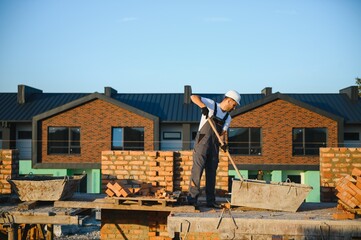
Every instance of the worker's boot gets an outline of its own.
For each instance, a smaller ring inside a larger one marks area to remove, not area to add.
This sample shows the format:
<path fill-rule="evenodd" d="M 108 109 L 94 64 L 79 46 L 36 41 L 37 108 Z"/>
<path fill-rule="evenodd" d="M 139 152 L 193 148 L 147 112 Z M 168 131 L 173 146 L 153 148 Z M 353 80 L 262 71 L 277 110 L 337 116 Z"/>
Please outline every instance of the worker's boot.
<path fill-rule="evenodd" d="M 222 206 L 214 201 L 215 202 L 211 202 L 207 203 L 207 207 L 219 209 L 223 208 L 222 207 Z"/>
<path fill-rule="evenodd" d="M 187 196 L 187 204 L 190 205 L 191 205 L 197 208 L 198 206 L 198 202 L 197 198 L 194 198 L 190 196 Z"/>

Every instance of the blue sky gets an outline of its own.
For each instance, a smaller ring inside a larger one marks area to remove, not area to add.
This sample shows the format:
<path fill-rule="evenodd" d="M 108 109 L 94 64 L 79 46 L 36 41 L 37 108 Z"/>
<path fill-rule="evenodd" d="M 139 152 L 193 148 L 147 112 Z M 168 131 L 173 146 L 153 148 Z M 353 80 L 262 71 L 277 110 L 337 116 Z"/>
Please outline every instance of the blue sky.
<path fill-rule="evenodd" d="M 0 92 L 16 92 L 18 83 L 41 89 L 45 92 L 103 92 L 105 86 L 110 86 L 122 93 L 160 93 L 183 92 L 184 85 L 191 85 L 194 93 L 222 93 L 234 88 L 241 93 L 258 93 L 265 87 L 273 87 L 273 92 L 290 93 L 336 93 L 341 89 L 355 84 L 355 78 L 361 76 L 361 1 L 357 0 L 217 0 L 182 0 L 153 0 L 135 0 L 131 1 L 119 0 L 59 0 L 0 0 Z"/>

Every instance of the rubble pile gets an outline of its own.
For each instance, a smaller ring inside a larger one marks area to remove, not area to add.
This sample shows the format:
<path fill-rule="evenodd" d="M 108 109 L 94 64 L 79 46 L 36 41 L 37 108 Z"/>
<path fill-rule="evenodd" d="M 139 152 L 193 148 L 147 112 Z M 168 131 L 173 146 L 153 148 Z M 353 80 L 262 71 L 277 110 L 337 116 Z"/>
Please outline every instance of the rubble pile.
<path fill-rule="evenodd" d="M 338 204 L 337 208 L 339 211 L 333 214 L 333 219 L 339 220 L 350 219 L 355 219 L 356 214 L 361 214 L 361 170 L 357 168 L 354 168 L 351 173 L 351 175 L 347 175 L 343 177 L 336 182 L 336 188 L 337 192 Z"/>

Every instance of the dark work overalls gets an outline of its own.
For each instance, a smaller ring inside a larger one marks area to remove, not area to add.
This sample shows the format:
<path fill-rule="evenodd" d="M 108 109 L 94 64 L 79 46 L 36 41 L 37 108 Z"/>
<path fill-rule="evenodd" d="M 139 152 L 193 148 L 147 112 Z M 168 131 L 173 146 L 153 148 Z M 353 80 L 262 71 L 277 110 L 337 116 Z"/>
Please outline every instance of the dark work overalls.
<path fill-rule="evenodd" d="M 191 177 L 189 191 L 191 197 L 196 201 L 200 193 L 200 184 L 203 171 L 205 168 L 206 186 L 206 199 L 208 204 L 215 202 L 215 192 L 216 172 L 218 167 L 219 157 L 219 146 L 220 144 L 216 135 L 210 125 L 208 121 L 207 121 L 198 132 L 196 136 L 195 141 L 193 156 L 193 164 L 191 173 Z M 214 113 L 211 117 L 218 132 L 220 135 L 222 133 L 225 122 L 229 115 L 228 112 L 222 120 L 216 116 L 217 112 L 217 107 L 215 102 Z"/>

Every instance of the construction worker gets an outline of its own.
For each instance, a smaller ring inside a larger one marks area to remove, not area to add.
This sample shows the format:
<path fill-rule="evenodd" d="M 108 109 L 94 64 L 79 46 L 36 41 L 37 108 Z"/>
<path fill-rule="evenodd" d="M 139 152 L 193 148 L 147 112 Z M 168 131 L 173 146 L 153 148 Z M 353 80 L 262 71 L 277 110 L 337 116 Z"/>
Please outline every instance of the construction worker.
<path fill-rule="evenodd" d="M 192 102 L 201 108 L 202 114 L 198 131 L 195 140 L 193 155 L 193 162 L 189 190 L 189 196 L 187 197 L 188 203 L 197 207 L 198 207 L 198 197 L 200 194 L 200 183 L 203 172 L 205 169 L 206 185 L 206 195 L 207 207 L 220 208 L 220 205 L 215 202 L 215 192 L 216 172 L 218 167 L 219 157 L 219 147 L 226 152 L 227 150 L 227 143 L 221 146 L 217 137 L 210 125 L 207 119 L 210 118 L 213 122 L 219 134 L 223 140 L 226 140 L 227 130 L 230 125 L 231 119 L 229 113 L 237 107 L 240 103 L 241 98 L 239 92 L 230 89 L 225 95 L 224 99 L 219 103 L 207 98 L 202 97 L 198 95 L 191 95 Z"/>

